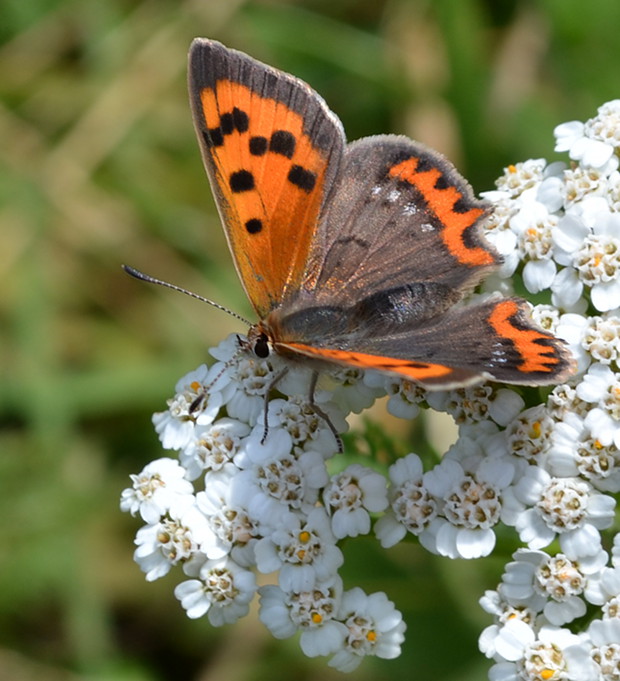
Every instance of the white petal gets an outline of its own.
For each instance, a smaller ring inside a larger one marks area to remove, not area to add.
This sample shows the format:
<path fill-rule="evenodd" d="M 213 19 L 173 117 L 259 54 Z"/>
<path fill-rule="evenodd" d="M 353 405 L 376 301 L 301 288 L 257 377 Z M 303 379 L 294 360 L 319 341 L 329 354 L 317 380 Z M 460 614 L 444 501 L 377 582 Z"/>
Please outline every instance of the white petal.
<path fill-rule="evenodd" d="M 490 529 L 483 530 L 465 529 L 460 529 L 456 536 L 456 547 L 460 556 L 467 559 L 473 559 L 489 555 L 492 551 L 496 542 L 496 537 L 494 532 Z"/>
<path fill-rule="evenodd" d="M 591 290 L 591 300 L 596 309 L 600 311 L 607 311 L 612 310 L 620 306 L 620 282 L 617 280 L 608 282 L 600 283 L 593 286 Z"/>
<path fill-rule="evenodd" d="M 583 136 L 584 130 L 584 123 L 580 121 L 569 121 L 561 124 L 555 127 L 553 133 L 556 139 L 555 151 L 561 152 L 568 151 L 575 142 L 578 139 Z"/>
<path fill-rule="evenodd" d="M 496 648 L 498 655 L 509 661 L 516 661 L 522 658 L 525 647 L 532 644 L 535 640 L 535 636 L 534 632 L 530 626 L 521 620 L 510 620 L 500 631 L 496 641 Z"/>
<path fill-rule="evenodd" d="M 383 548 L 389 548 L 393 546 L 403 539 L 407 533 L 405 526 L 398 522 L 392 513 L 387 513 L 375 523 L 374 528 L 375 534 L 379 540 Z"/>
<path fill-rule="evenodd" d="M 603 167 L 610 159 L 614 150 L 613 146 L 599 140 L 594 140 L 588 139 L 586 143 L 583 144 L 583 159 L 582 161 L 584 165 L 599 168 Z"/>
<path fill-rule="evenodd" d="M 578 216 L 571 214 L 566 214 L 558 223 L 557 227 L 553 231 L 553 240 L 556 246 L 569 253 L 573 252 L 583 244 L 583 241 L 589 232 L 588 228 Z"/>
<path fill-rule="evenodd" d="M 564 554 L 572 560 L 577 560 L 582 556 L 589 556 L 598 553 L 601 549 L 601 538 L 599 533 L 593 525 L 586 523 L 581 527 L 559 536 L 560 546 Z"/>
<path fill-rule="evenodd" d="M 544 609 L 544 614 L 551 624 L 558 626 L 571 622 L 575 619 L 582 616 L 586 613 L 586 605 L 583 600 L 574 596 L 561 603 L 553 601 L 548 602 Z"/>
<path fill-rule="evenodd" d="M 531 293 L 537 293 L 550 287 L 554 280 L 556 273 L 556 264 L 552 259 L 526 262 L 523 272 L 523 280 L 527 290 Z"/>

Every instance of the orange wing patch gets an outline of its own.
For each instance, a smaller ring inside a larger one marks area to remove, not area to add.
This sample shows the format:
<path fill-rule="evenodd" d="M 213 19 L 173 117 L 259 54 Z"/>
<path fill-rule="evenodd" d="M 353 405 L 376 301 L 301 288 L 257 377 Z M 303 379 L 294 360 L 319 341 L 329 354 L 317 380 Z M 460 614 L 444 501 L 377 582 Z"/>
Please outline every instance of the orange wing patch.
<path fill-rule="evenodd" d="M 205 87 L 199 92 L 204 126 L 202 131 L 203 152 L 211 161 L 230 246 L 241 278 L 250 299 L 261 316 L 280 303 L 289 287 L 298 287 L 321 206 L 324 192 L 324 178 L 327 166 L 326 154 L 314 146 L 309 136 L 304 134 L 304 118 L 280 101 L 262 96 L 247 86 L 231 80 L 217 80 L 215 88 Z"/>
<path fill-rule="evenodd" d="M 439 168 L 433 167 L 428 170 L 420 170 L 420 159 L 413 157 L 403 161 L 389 169 L 390 175 L 414 186 L 420 191 L 430 210 L 435 214 L 442 224 L 441 236 L 450 253 L 462 264 L 473 267 L 494 265 L 497 261 L 487 247 L 466 244 L 464 231 L 473 226 L 485 213 L 484 208 L 472 208 L 462 213 L 454 208 L 456 203 L 464 197 L 450 181 L 442 184 L 443 174 Z"/>
<path fill-rule="evenodd" d="M 570 367 L 563 352 L 556 339 L 533 327 L 520 317 L 525 313 L 521 306 L 515 299 L 507 299 L 496 304 L 488 319 L 488 321 L 496 333 L 503 338 L 510 340 L 521 357 L 523 362 L 516 368 L 524 374 L 535 374 L 540 373 L 554 375 L 562 365 L 567 365 L 567 370 L 570 371 Z"/>
<path fill-rule="evenodd" d="M 366 370 L 370 369 L 396 373 L 404 377 L 420 382 L 441 380 L 450 384 L 454 370 L 447 366 L 381 356 L 358 352 L 333 349 L 317 348 L 297 343 L 280 344 L 286 348 L 310 356 L 327 361 L 356 367 Z"/>

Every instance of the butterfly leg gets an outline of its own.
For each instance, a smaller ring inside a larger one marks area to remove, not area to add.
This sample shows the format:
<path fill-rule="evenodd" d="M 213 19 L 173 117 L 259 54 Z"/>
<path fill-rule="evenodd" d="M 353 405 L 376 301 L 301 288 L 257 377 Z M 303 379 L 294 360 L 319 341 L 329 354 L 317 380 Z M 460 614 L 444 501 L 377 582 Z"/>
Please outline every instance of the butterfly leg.
<path fill-rule="evenodd" d="M 268 412 L 269 398 L 272 390 L 282 379 L 289 371 L 288 367 L 285 367 L 278 372 L 267 386 L 264 397 L 264 427 L 263 436 L 261 440 L 261 444 L 264 444 L 267 438 L 269 429 L 268 420 Z"/>
<path fill-rule="evenodd" d="M 198 394 L 196 398 L 192 402 L 189 407 L 188 411 L 190 415 L 192 415 L 197 411 L 198 411 L 208 394 L 207 388 L 203 388 Z"/>
<path fill-rule="evenodd" d="M 188 411 L 190 415 L 196 412 L 207 398 L 212 388 L 215 384 L 237 357 L 236 353 L 234 358 L 225 363 L 225 364 L 221 370 L 211 382 L 206 386 L 202 388 L 190 405 Z"/>
<path fill-rule="evenodd" d="M 333 434 L 337 444 L 337 449 L 338 453 L 343 453 L 344 449 L 343 442 L 333 423 L 326 412 L 321 409 L 315 402 L 315 391 L 319 375 L 319 371 L 313 371 L 308 398 L 310 407 L 327 425 Z"/>
<path fill-rule="evenodd" d="M 343 453 L 344 449 L 342 440 L 339 434 L 327 413 L 318 406 L 315 401 L 315 395 L 316 387 L 319 375 L 318 371 L 313 371 L 309 389 L 308 402 L 310 407 L 316 415 L 320 417 L 326 423 L 336 440 L 338 453 Z M 261 444 L 264 444 L 267 438 L 269 430 L 268 419 L 268 407 L 271 390 L 276 386 L 289 371 L 288 367 L 284 367 L 281 371 L 276 374 L 269 384 L 265 392 L 264 401 L 264 429 Z"/>

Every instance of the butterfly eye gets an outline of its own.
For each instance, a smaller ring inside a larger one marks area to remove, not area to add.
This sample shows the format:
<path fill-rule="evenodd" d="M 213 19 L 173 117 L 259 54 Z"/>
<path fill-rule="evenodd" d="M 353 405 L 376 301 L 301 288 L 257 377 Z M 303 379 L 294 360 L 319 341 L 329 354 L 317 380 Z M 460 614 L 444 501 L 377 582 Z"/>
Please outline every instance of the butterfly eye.
<path fill-rule="evenodd" d="M 263 333 L 256 338 L 253 349 L 254 353 L 258 358 L 263 359 L 267 358 L 270 354 L 270 349 L 267 335 Z"/>

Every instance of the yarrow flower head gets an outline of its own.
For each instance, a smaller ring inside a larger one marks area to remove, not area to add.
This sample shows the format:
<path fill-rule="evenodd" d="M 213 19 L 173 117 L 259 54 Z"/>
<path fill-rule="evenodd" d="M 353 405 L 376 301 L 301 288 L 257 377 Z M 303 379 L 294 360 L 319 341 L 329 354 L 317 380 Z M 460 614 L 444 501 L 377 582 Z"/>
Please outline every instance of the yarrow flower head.
<path fill-rule="evenodd" d="M 205 562 L 199 572 L 200 579 L 193 579 L 180 583 L 175 589 L 175 595 L 180 601 L 189 618 L 197 618 L 207 614 L 210 622 L 213 626 L 220 626 L 226 623 L 232 623 L 249 612 L 249 604 L 256 591 L 256 583 L 255 574 L 236 565 L 232 560 L 225 558 Z"/>
<path fill-rule="evenodd" d="M 161 517 L 186 498 L 191 502 L 194 489 L 192 484 L 185 479 L 186 471 L 176 460 L 168 458 L 162 458 L 149 463 L 139 475 L 130 475 L 134 486 L 123 491 L 121 498 L 121 510 L 128 511 L 133 515 L 139 513 L 145 522 L 158 522 Z"/>
<path fill-rule="evenodd" d="M 556 139 L 555 151 L 567 151 L 571 159 L 581 162 L 582 167 L 602 168 L 608 166 L 617 167 L 618 149 L 620 145 L 620 100 L 613 100 L 602 105 L 598 110 L 598 114 L 584 123 L 578 121 L 574 121 L 557 126 L 554 132 Z"/>
<path fill-rule="evenodd" d="M 381 512 L 387 507 L 387 490 L 385 477 L 359 464 L 351 464 L 343 472 L 332 477 L 331 482 L 323 490 L 323 500 L 327 510 L 332 517 L 332 530 L 335 536 L 340 539 L 346 536 L 356 536 L 369 533 L 371 525 L 370 512 Z"/>
<path fill-rule="evenodd" d="M 252 600 L 259 597 L 259 619 L 278 640 L 297 636 L 304 656 L 327 656 L 327 665 L 350 673 L 368 656 L 390 660 L 400 654 L 406 627 L 400 612 L 384 591 L 369 593 L 343 582 L 344 544 L 365 536 L 385 550 L 405 541 L 446 559 L 474 559 L 491 555 L 506 562 L 500 581 L 479 600 L 493 620 L 480 635 L 479 648 L 492 662 L 489 679 L 523 681 L 603 681 L 620 679 L 620 535 L 616 535 L 616 496 L 620 491 L 620 99 L 604 104 L 590 121 L 564 123 L 555 129 L 557 151 L 568 153 L 568 162 L 531 159 L 508 166 L 486 198 L 494 209 L 485 222 L 486 235 L 504 259 L 498 271 L 481 284 L 480 296 L 524 290 L 537 296 L 530 315 L 539 326 L 565 340 L 575 360 L 575 375 L 554 388 L 508 387 L 488 382 L 450 390 L 432 390 L 393 374 L 336 366 L 322 368 L 319 382 L 311 370 L 274 353 L 262 358 L 247 350 L 244 338 L 234 334 L 210 351 L 216 361 L 210 368 L 204 365 L 180 379 L 165 409 L 152 418 L 166 456 L 147 464 L 121 495 L 121 509 L 141 519 L 134 558 L 150 582 L 172 572 L 183 576 L 174 593 L 190 618 L 206 617 L 214 627 L 229 624 L 248 614 Z M 345 454 L 339 453 L 349 417 L 372 405 L 384 396 L 390 415 L 420 424 L 429 409 L 455 422 L 452 444 L 435 453 L 432 444 L 401 457 L 393 454 L 386 435 L 372 452 L 359 435 L 346 439 Z"/>
<path fill-rule="evenodd" d="M 345 625 L 336 619 L 342 598 L 342 580 L 335 575 L 325 581 L 317 583 L 310 590 L 296 591 L 286 591 L 275 585 L 260 586 L 260 619 L 275 637 L 280 639 L 290 637 L 301 631 L 300 646 L 305 655 L 311 657 L 329 655 L 334 653 L 342 647 L 347 631 Z"/>
<path fill-rule="evenodd" d="M 343 672 L 350 672 L 357 668 L 365 656 L 371 655 L 386 659 L 390 659 L 399 656 L 406 628 L 401 615 L 382 592 L 367 595 L 358 586 L 343 595 L 337 617 L 347 628 L 342 646 L 330 660 L 329 665 Z"/>

